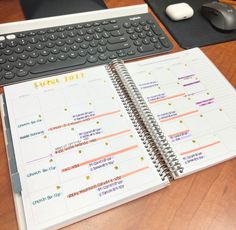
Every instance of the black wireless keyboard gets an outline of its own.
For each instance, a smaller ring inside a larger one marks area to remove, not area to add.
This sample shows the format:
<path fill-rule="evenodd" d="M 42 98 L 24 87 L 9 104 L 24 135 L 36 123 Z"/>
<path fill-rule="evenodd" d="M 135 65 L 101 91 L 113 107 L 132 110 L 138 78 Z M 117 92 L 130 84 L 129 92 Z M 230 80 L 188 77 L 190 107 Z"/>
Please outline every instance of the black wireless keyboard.
<path fill-rule="evenodd" d="M 36 78 L 57 73 L 64 72 L 74 69 L 79 69 L 102 64 L 109 63 L 112 59 L 119 58 L 124 60 L 128 60 L 140 57 L 166 52 L 172 49 L 172 44 L 151 15 L 147 13 L 133 16 L 122 17 L 84 23 L 72 24 L 64 26 L 60 26 L 15 33 L 1 35 L 0 46 L 0 85 L 4 85 Z"/>

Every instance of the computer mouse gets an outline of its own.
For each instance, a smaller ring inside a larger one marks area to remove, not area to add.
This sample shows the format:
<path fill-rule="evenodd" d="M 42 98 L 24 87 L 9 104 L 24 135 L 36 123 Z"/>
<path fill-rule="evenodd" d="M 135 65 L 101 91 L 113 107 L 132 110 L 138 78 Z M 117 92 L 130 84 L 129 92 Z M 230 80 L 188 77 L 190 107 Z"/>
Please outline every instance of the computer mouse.
<path fill-rule="evenodd" d="M 221 30 L 227 30 L 225 31 L 235 30 L 236 28 L 236 11 L 231 5 L 218 2 L 210 2 L 212 3 L 207 3 L 202 5 L 201 10 L 202 15 L 209 20 L 210 23 L 215 27 Z"/>

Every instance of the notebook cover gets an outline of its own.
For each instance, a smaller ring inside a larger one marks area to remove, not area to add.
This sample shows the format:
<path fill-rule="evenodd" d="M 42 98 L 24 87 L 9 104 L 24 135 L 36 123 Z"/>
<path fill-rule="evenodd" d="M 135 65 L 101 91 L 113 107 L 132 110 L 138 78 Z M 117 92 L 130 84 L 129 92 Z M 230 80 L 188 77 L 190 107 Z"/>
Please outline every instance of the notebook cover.
<path fill-rule="evenodd" d="M 188 0 L 184 1 L 189 4 L 194 10 L 194 14 L 192 18 L 176 22 L 169 19 L 167 15 L 165 14 L 165 10 L 168 5 L 182 2 L 184 2 L 180 0 L 146 0 L 146 1 L 157 16 L 168 30 L 177 42 L 182 48 L 189 49 L 189 48 L 205 46 L 218 43 L 234 40 L 236 39 L 236 30 L 228 32 L 219 31 L 212 26 L 201 14 L 201 8 L 202 4 L 212 2 L 208 0 Z"/>

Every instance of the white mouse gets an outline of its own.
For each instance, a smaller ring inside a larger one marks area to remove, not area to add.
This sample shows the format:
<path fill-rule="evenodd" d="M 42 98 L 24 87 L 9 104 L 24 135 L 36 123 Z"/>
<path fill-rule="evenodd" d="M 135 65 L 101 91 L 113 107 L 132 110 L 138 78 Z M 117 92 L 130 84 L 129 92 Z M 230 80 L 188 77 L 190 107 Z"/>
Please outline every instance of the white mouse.
<path fill-rule="evenodd" d="M 174 21 L 177 21 L 187 19 L 192 17 L 194 13 L 194 11 L 190 5 L 188 4 L 183 2 L 183 3 L 172 4 L 168 6 L 167 5 L 166 11 L 166 15 L 167 13 L 168 17 Z"/>

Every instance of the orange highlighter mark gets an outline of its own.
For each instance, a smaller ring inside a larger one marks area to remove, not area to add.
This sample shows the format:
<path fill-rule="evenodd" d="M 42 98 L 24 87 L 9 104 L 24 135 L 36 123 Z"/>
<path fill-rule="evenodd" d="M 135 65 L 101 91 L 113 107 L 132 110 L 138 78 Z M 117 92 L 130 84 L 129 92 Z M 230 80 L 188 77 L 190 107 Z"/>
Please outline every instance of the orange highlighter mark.
<path fill-rule="evenodd" d="M 198 112 L 198 110 L 192 110 L 194 111 L 190 111 L 176 116 L 164 119 L 160 120 L 160 122 L 164 122 L 176 119 L 182 117 L 192 114 Z"/>
<path fill-rule="evenodd" d="M 167 97 L 154 100 L 150 102 L 150 104 L 154 104 L 159 102 L 171 99 L 178 97 L 185 96 L 185 93 L 180 93 L 182 94 L 179 94 Z"/>
<path fill-rule="evenodd" d="M 197 151 L 207 148 L 220 143 L 220 141 L 215 141 L 217 142 L 214 142 L 210 144 L 202 146 L 198 148 L 197 148 L 187 151 L 180 153 L 180 155 L 183 155 L 191 153 Z"/>

